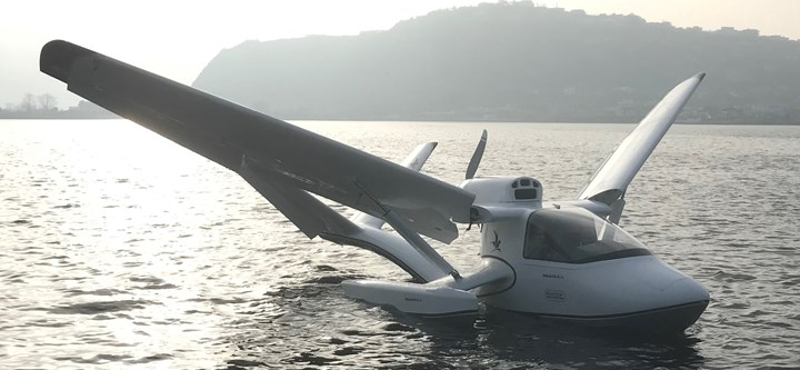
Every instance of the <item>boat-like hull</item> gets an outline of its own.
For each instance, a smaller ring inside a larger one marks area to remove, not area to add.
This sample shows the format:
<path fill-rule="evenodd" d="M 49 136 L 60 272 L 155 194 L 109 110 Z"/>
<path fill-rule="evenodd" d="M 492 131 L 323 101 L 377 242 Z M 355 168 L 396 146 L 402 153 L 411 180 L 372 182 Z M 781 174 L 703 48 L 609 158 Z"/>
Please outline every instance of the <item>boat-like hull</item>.
<path fill-rule="evenodd" d="M 608 329 L 621 332 L 660 333 L 677 333 L 682 332 L 697 321 L 706 308 L 709 302 L 704 300 L 668 307 L 636 312 L 598 316 L 576 316 L 545 314 L 527 313 L 544 319 L 597 328 Z"/>

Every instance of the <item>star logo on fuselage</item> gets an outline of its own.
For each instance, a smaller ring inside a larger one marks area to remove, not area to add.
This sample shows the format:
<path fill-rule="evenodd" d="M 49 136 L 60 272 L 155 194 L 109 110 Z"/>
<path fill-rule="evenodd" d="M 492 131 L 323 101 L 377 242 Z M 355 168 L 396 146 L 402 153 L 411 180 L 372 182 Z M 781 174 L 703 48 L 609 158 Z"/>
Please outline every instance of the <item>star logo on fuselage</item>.
<path fill-rule="evenodd" d="M 492 249 L 492 252 L 496 251 L 501 252 L 500 246 L 501 242 L 498 235 L 496 231 L 493 231 L 495 239 L 495 240 L 490 243 L 494 246 L 494 249 Z"/>

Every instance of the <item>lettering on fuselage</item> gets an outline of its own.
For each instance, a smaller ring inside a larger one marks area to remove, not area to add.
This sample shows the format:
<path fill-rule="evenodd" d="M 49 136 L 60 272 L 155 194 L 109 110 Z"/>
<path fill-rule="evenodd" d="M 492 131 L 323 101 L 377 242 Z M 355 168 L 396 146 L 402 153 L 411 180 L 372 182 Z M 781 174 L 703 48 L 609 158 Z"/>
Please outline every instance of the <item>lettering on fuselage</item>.
<path fill-rule="evenodd" d="M 556 279 L 564 280 L 565 278 L 560 274 L 543 273 L 542 276 L 543 277 L 545 278 Z"/>
<path fill-rule="evenodd" d="M 422 302 L 422 300 L 421 298 L 411 297 L 404 297 L 405 301 L 411 301 L 418 302 Z"/>
<path fill-rule="evenodd" d="M 546 299 L 550 301 L 559 302 L 564 302 L 566 299 L 565 294 L 563 291 L 557 290 L 545 290 L 544 293 Z"/>

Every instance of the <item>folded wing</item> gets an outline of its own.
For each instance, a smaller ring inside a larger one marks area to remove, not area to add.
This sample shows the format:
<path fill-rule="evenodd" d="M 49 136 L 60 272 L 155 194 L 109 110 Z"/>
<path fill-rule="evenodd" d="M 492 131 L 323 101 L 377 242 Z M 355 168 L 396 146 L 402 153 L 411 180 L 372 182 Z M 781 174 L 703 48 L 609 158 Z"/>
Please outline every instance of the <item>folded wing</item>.
<path fill-rule="evenodd" d="M 688 79 L 677 86 L 666 95 L 649 113 L 631 133 L 620 143 L 614 151 L 601 165 L 581 192 L 578 198 L 592 200 L 611 205 L 622 198 L 628 186 L 663 137 L 704 77 L 705 73 L 700 73 Z"/>
<path fill-rule="evenodd" d="M 68 84 L 69 90 L 123 117 L 131 120 L 205 157 L 241 174 L 263 194 L 281 194 L 286 200 L 306 197 L 291 188 L 313 193 L 379 218 L 389 209 L 404 219 L 412 230 L 448 244 L 458 236 L 457 229 L 450 219 L 467 219 L 474 195 L 459 188 L 279 120 L 159 76 L 65 41 L 55 40 L 44 46 L 40 59 L 41 71 Z M 312 237 L 325 227 L 325 223 L 302 215 L 302 208 L 296 207 L 294 219 L 307 226 L 305 233 Z M 350 227 L 346 223 L 334 225 L 328 224 L 333 227 Z M 306 198 L 300 204 L 312 201 Z"/>

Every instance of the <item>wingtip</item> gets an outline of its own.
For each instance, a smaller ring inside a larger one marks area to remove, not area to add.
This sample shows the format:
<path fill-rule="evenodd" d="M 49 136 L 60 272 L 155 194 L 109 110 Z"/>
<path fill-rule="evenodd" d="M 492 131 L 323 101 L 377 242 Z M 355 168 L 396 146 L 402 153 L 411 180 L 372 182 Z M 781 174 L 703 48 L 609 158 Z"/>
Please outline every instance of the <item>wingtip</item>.
<path fill-rule="evenodd" d="M 701 81 L 705 78 L 706 74 L 706 72 L 701 72 L 694 76 L 700 81 Z"/>
<path fill-rule="evenodd" d="M 90 50 L 63 40 L 53 40 L 43 45 L 40 55 L 40 71 L 66 83 L 67 83 L 71 69 L 72 63 L 78 58 L 85 55 L 97 54 Z"/>

